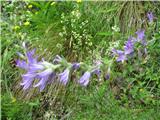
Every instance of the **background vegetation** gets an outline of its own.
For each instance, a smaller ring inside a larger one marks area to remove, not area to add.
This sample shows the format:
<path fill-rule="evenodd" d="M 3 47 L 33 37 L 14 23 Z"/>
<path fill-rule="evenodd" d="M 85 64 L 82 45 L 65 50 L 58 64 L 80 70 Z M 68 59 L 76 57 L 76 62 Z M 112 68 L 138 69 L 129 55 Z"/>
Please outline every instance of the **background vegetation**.
<path fill-rule="evenodd" d="M 1 118 L 5 120 L 46 120 L 61 119 L 94 120 L 98 119 L 115 120 L 160 120 L 160 61 L 160 2 L 156 1 L 140 1 L 121 1 L 117 2 L 109 1 L 79 1 L 1 1 L 1 67 L 2 71 L 1 80 L 1 106 L 2 112 Z M 95 76 L 88 87 L 84 88 L 71 83 L 70 83 L 65 87 L 58 85 L 50 85 L 41 93 L 35 90 L 27 91 L 23 91 L 20 85 L 22 71 L 17 68 L 15 62 L 18 57 L 16 53 L 18 51 L 22 51 L 21 45 L 24 40 L 30 48 L 37 48 L 37 54 L 49 61 L 52 61 L 55 55 L 58 54 L 64 56 L 69 62 L 82 61 L 92 65 L 94 59 L 102 59 L 107 63 L 110 59 L 109 53 L 113 47 L 121 48 L 130 35 L 134 36 L 137 29 L 145 29 L 146 39 L 148 43 L 147 48 L 147 56 L 144 56 L 140 59 L 135 59 L 124 64 L 115 63 L 111 65 L 111 77 L 108 81 L 103 78 L 99 82 Z M 149 11 L 153 12 L 154 16 L 155 16 L 153 24 L 149 24 L 146 16 Z"/>

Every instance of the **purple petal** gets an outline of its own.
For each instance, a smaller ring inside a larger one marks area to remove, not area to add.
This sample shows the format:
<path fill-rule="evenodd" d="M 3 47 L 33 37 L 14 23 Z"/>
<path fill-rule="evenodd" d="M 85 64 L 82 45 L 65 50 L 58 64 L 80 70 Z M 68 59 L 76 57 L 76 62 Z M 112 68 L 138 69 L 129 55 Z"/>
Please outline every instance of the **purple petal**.
<path fill-rule="evenodd" d="M 90 76 L 91 78 L 91 73 L 87 71 L 88 72 L 85 72 L 83 76 L 82 76 L 78 82 L 83 86 L 87 86 L 89 82 Z"/>
<path fill-rule="evenodd" d="M 113 55 L 116 55 L 117 53 L 117 51 L 114 47 L 112 50 Z"/>
<path fill-rule="evenodd" d="M 79 69 L 80 65 L 80 63 L 73 63 L 72 65 L 72 69 L 75 70 Z"/>
<path fill-rule="evenodd" d="M 55 77 L 57 75 L 54 73 L 51 74 L 44 77 L 40 78 L 40 81 L 35 85 L 32 87 L 39 87 L 41 93 L 43 91 L 47 84 L 50 84 Z"/>
<path fill-rule="evenodd" d="M 35 53 L 36 49 L 34 49 L 30 51 L 26 51 L 28 52 L 26 53 L 29 64 L 32 64 L 37 62 L 37 59 L 33 57 L 34 53 Z"/>
<path fill-rule="evenodd" d="M 119 50 L 117 50 L 117 54 L 123 54 L 124 52 L 125 51 Z"/>
<path fill-rule="evenodd" d="M 127 58 L 125 54 L 123 54 L 125 53 L 120 51 L 116 53 L 118 53 L 117 63 L 118 62 L 122 61 L 123 62 L 125 60 L 127 60 Z"/>
<path fill-rule="evenodd" d="M 67 84 L 69 77 L 69 69 L 68 68 L 64 70 L 64 72 L 59 74 L 60 78 L 60 82 L 62 82 L 65 86 Z"/>
<path fill-rule="evenodd" d="M 54 71 L 51 69 L 48 69 L 44 70 L 44 71 L 37 74 L 39 77 L 44 77 L 49 75 Z"/>
<path fill-rule="evenodd" d="M 24 79 L 30 79 L 36 77 L 36 74 L 34 73 L 25 73 L 27 74 L 23 74 L 22 77 Z"/>
<path fill-rule="evenodd" d="M 147 15 L 149 22 L 153 22 L 154 17 L 152 12 L 148 12 Z"/>
<path fill-rule="evenodd" d="M 124 47 L 124 50 L 125 54 L 130 54 L 134 51 L 133 46 L 134 48 L 133 41 L 132 43 L 131 38 L 129 38 Z"/>
<path fill-rule="evenodd" d="M 37 75 L 34 74 L 29 73 L 22 75 L 23 81 L 23 82 L 19 84 L 22 85 L 24 90 L 28 89 L 32 84 L 33 81 L 35 76 Z"/>
<path fill-rule="evenodd" d="M 39 64 L 31 64 L 29 67 L 29 71 L 35 72 L 39 70 L 43 70 L 44 68 L 44 66 Z"/>
<path fill-rule="evenodd" d="M 46 77 L 41 78 L 39 82 L 35 85 L 32 87 L 39 87 L 40 88 L 40 92 L 43 91 L 44 87 L 45 88 L 48 78 L 48 76 Z"/>
<path fill-rule="evenodd" d="M 30 88 L 32 84 L 33 80 L 34 79 L 32 79 L 28 80 L 28 81 L 25 85 L 24 83 L 23 89 L 25 90 Z"/>
<path fill-rule="evenodd" d="M 50 76 L 49 74 L 48 83 L 49 84 L 51 84 L 54 80 L 56 77 L 56 73 L 54 71 Z"/>
<path fill-rule="evenodd" d="M 22 60 L 17 60 L 16 62 L 16 66 L 23 69 L 27 70 L 28 69 L 28 65 L 27 65 L 26 61 Z"/>
<path fill-rule="evenodd" d="M 101 73 L 100 69 L 96 69 L 92 72 L 98 76 L 99 79 L 101 74 Z"/>
<path fill-rule="evenodd" d="M 106 81 L 107 80 L 110 79 L 110 74 L 108 72 L 105 76 Z"/>
<path fill-rule="evenodd" d="M 137 36 L 138 41 L 139 40 L 143 40 L 145 36 L 144 32 L 146 31 L 142 30 L 139 30 L 136 32 Z"/>

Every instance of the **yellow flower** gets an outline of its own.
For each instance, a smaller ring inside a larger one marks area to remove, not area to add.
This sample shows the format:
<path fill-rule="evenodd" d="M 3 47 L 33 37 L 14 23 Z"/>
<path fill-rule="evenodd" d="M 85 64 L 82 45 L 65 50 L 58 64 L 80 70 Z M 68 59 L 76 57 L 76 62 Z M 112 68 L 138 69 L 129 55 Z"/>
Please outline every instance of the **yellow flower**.
<path fill-rule="evenodd" d="M 83 1 L 81 0 L 75 0 L 78 2 L 76 3 L 81 3 Z"/>
<path fill-rule="evenodd" d="M 21 32 L 17 34 L 20 36 L 23 34 Z"/>
<path fill-rule="evenodd" d="M 52 6 L 57 2 L 52 2 L 51 5 Z"/>
<path fill-rule="evenodd" d="M 138 91 L 143 92 L 144 90 L 142 88 Z"/>
<path fill-rule="evenodd" d="M 16 98 L 12 97 L 12 102 L 11 100 L 12 103 L 16 102 Z"/>
<path fill-rule="evenodd" d="M 29 4 L 28 8 L 32 8 L 34 6 L 30 5 Z"/>
<path fill-rule="evenodd" d="M 14 30 L 16 30 L 20 29 L 20 26 L 16 26 L 15 25 Z"/>
<path fill-rule="evenodd" d="M 31 22 L 27 21 L 23 24 L 26 26 L 30 25 L 30 23 Z"/>

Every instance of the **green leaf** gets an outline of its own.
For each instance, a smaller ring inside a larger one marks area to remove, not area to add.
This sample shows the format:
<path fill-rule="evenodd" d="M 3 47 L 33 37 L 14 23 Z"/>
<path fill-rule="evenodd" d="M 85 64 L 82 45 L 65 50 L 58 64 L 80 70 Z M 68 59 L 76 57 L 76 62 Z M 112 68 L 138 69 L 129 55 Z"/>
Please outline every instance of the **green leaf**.
<path fill-rule="evenodd" d="M 112 36 L 114 34 L 111 32 L 98 32 L 97 35 L 104 36 Z"/>

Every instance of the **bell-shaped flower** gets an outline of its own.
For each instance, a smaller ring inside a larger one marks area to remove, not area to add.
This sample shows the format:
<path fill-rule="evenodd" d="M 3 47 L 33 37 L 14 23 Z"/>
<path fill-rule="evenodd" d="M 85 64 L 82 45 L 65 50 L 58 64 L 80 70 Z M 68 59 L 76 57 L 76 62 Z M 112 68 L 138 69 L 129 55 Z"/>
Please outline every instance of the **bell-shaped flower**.
<path fill-rule="evenodd" d="M 49 79 L 53 79 L 49 77 L 51 76 L 54 77 L 56 76 L 52 76 L 53 72 L 54 71 L 50 68 L 47 69 L 39 73 L 37 73 L 37 77 L 39 80 L 39 82 L 35 85 L 33 86 L 35 87 L 39 87 L 40 88 L 40 92 L 44 90 L 42 89 L 44 89 L 46 85 L 49 80 Z"/>
<path fill-rule="evenodd" d="M 107 73 L 105 76 L 105 79 L 108 80 L 110 79 L 110 74 Z"/>
<path fill-rule="evenodd" d="M 26 54 L 27 61 L 21 60 L 17 60 L 16 63 L 17 67 L 19 67 L 23 69 L 28 70 L 29 66 L 32 64 L 38 63 L 37 62 L 37 57 L 35 57 L 33 56 L 35 52 L 35 49 L 34 49 L 30 51 L 25 52 L 27 53 Z M 18 52 L 17 53 L 21 58 L 25 59 L 25 55 L 24 57 L 23 54 Z"/>
<path fill-rule="evenodd" d="M 132 38 L 129 38 L 124 47 L 124 53 L 127 54 L 131 54 L 134 50 L 134 45 L 131 39 Z"/>
<path fill-rule="evenodd" d="M 148 12 L 147 15 L 148 19 L 150 23 L 153 22 L 154 17 L 152 12 Z"/>
<path fill-rule="evenodd" d="M 53 69 L 49 68 L 45 70 L 42 72 L 36 74 L 40 77 L 45 77 L 49 75 L 53 72 Z"/>
<path fill-rule="evenodd" d="M 145 31 L 143 30 L 139 30 L 135 33 L 137 34 L 137 39 L 140 43 L 141 42 L 142 45 L 146 45 L 145 35 Z"/>
<path fill-rule="evenodd" d="M 146 31 L 142 30 L 139 30 L 136 32 L 137 36 L 138 41 L 139 40 L 143 40 L 145 36 L 144 32 Z"/>
<path fill-rule="evenodd" d="M 35 64 L 32 64 L 30 65 L 28 70 L 31 72 L 36 72 L 42 70 L 46 69 L 45 68 L 45 66 L 39 63 Z"/>
<path fill-rule="evenodd" d="M 64 84 L 65 85 L 66 85 L 69 79 L 69 72 L 70 72 L 69 68 L 67 68 L 64 70 L 65 71 L 59 74 L 60 80 L 60 82 Z"/>
<path fill-rule="evenodd" d="M 116 58 L 117 62 L 123 61 L 122 62 L 126 60 L 127 60 L 127 58 L 124 51 L 113 49 L 112 50 L 114 57 L 116 54 L 117 58 L 117 60 Z"/>
<path fill-rule="evenodd" d="M 117 55 L 117 51 L 114 47 L 111 52 L 112 52 L 112 56 L 113 56 Z"/>
<path fill-rule="evenodd" d="M 36 76 L 36 74 L 32 73 L 27 73 L 23 75 L 22 76 L 22 83 L 19 84 L 22 85 L 24 90 L 29 89 L 32 85 L 33 81 Z"/>
<path fill-rule="evenodd" d="M 43 91 L 46 85 L 48 78 L 48 76 L 44 77 L 42 77 L 39 82 L 35 85 L 32 87 L 39 87 L 40 88 L 40 92 Z"/>
<path fill-rule="evenodd" d="M 28 61 L 28 65 L 29 64 L 37 63 L 37 57 L 34 58 L 33 56 L 36 50 L 37 49 L 32 49 L 34 50 L 28 51 L 26 52 L 26 56 Z"/>
<path fill-rule="evenodd" d="M 26 61 L 22 60 L 17 60 L 16 62 L 16 66 L 23 69 L 27 70 L 28 68 L 28 63 L 27 65 Z"/>
<path fill-rule="evenodd" d="M 83 86 L 87 86 L 89 82 L 90 76 L 91 78 L 91 74 L 88 70 L 87 72 L 85 72 L 78 82 L 80 84 Z"/>
<path fill-rule="evenodd" d="M 72 65 L 72 69 L 75 70 L 79 69 L 80 67 L 80 63 L 73 63 Z"/>
<path fill-rule="evenodd" d="M 117 57 L 117 62 L 121 62 L 119 61 L 124 62 L 126 59 L 127 61 L 127 58 L 124 52 L 125 51 L 117 50 L 118 58 Z"/>
<path fill-rule="evenodd" d="M 98 67 L 97 69 L 94 69 L 92 73 L 96 75 L 97 75 L 97 76 L 99 80 L 101 75 L 101 71 Z"/>

